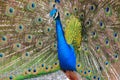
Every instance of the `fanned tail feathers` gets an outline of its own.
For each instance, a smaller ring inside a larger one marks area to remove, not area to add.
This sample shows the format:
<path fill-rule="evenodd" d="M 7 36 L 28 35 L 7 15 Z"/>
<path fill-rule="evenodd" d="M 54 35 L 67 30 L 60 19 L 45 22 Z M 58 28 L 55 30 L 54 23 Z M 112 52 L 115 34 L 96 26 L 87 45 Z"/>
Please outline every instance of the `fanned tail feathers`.
<path fill-rule="evenodd" d="M 80 79 L 93 80 L 120 80 L 120 57 L 119 59 L 120 53 L 120 0 L 60 0 L 60 3 L 55 3 L 54 0 L 0 0 L 0 80 L 24 80 L 25 78 L 29 78 L 34 77 L 59 70 L 60 70 L 58 57 L 57 51 L 57 47 L 55 23 L 50 21 L 48 17 L 50 10 L 54 7 L 58 9 L 60 14 L 63 27 L 65 34 L 66 39 L 68 43 L 74 46 L 77 58 L 77 66 L 76 64 L 77 71 L 80 75 Z M 69 71 L 65 73 L 70 77 L 72 75 L 74 78 L 71 77 L 71 80 L 79 80 L 75 77 L 78 77 L 77 73 Z"/>

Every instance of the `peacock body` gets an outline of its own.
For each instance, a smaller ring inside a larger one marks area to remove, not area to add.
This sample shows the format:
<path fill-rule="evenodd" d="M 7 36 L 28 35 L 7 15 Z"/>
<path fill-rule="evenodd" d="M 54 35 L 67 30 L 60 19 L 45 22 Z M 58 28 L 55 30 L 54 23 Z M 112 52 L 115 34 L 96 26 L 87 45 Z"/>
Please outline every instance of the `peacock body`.
<path fill-rule="evenodd" d="M 61 0 L 1 0 L 0 3 L 0 80 L 22 80 L 43 75 L 60 70 L 67 71 L 76 71 L 83 78 L 87 80 L 120 80 L 120 61 L 119 57 L 120 47 L 120 1 L 118 0 Z M 51 21 L 50 16 L 55 20 Z"/>

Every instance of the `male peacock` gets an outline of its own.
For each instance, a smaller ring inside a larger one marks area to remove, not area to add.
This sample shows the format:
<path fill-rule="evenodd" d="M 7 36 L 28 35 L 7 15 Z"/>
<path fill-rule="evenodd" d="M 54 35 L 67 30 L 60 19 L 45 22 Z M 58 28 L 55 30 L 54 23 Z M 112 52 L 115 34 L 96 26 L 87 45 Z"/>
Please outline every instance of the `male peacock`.
<path fill-rule="evenodd" d="M 120 80 L 120 61 L 119 57 L 120 47 L 120 0 L 0 0 L 0 58 L 0 80 L 23 80 L 27 78 L 35 77 L 49 73 L 54 72 L 61 69 L 66 72 L 66 73 L 69 78 L 76 77 L 76 73 L 71 71 L 75 71 L 79 73 L 81 77 L 87 80 Z M 49 12 L 51 17 L 55 19 L 52 23 L 51 20 L 48 16 Z M 58 46 L 58 51 L 56 50 Z"/>
<path fill-rule="evenodd" d="M 74 49 L 72 45 L 67 44 L 64 34 L 64 32 L 62 28 L 61 20 L 60 19 L 60 15 L 57 9 L 54 8 L 50 13 L 50 16 L 54 18 L 56 23 L 56 29 L 57 41 L 57 45 L 58 57 L 60 65 L 60 68 L 68 74 L 67 71 L 71 71 L 76 71 L 76 58 Z M 73 78 L 71 77 L 71 80 L 75 79 L 74 80 L 76 79 Z M 71 76 L 71 73 L 69 72 L 70 74 Z"/>

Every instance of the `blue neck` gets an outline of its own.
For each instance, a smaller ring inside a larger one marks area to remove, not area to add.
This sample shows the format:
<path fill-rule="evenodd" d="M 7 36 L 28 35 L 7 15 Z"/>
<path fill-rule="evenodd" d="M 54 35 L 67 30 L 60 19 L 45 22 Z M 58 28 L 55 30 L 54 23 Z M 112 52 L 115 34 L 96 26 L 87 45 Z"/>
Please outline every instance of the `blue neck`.
<path fill-rule="evenodd" d="M 63 45 L 64 43 L 64 45 L 67 44 L 64 34 L 64 32 L 62 28 L 62 25 L 60 19 L 61 18 L 57 19 L 56 20 L 56 29 L 57 37 L 58 45 L 61 44 Z"/>

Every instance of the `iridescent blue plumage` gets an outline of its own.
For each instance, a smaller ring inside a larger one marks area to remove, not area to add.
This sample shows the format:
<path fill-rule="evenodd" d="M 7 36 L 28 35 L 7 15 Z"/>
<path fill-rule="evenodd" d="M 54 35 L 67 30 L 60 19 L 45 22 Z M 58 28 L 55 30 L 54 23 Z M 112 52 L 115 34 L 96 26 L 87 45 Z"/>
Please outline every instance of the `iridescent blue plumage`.
<path fill-rule="evenodd" d="M 50 13 L 50 16 L 54 18 L 56 23 L 56 29 L 57 41 L 57 45 L 58 57 L 60 64 L 61 69 L 65 71 L 68 70 L 72 71 L 76 71 L 76 57 L 74 49 L 72 46 L 72 45 L 67 44 L 64 34 L 64 31 L 63 31 L 61 22 L 59 13 L 57 9 L 53 9 Z"/>

